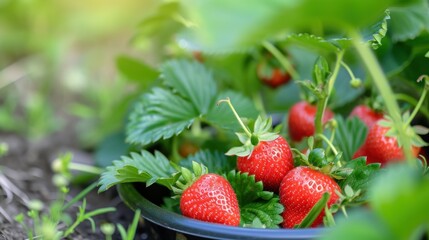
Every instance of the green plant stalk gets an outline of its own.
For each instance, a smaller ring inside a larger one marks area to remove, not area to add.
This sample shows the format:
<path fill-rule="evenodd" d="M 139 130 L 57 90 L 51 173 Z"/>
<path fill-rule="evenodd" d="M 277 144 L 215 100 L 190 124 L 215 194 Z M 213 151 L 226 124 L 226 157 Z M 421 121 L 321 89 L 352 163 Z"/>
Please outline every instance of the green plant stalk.
<path fill-rule="evenodd" d="M 91 191 L 98 186 L 98 182 L 94 182 L 83 190 L 66 204 L 62 207 L 63 212 L 64 211 L 66 210 L 75 203 L 82 199 L 83 198 Z"/>
<path fill-rule="evenodd" d="M 343 62 L 341 62 L 341 64 L 346 70 L 352 79 L 356 79 L 356 78 L 353 72 L 348 65 Z"/>
<path fill-rule="evenodd" d="M 223 102 L 226 102 L 229 106 L 237 120 L 247 136 L 250 137 L 252 136 L 252 134 L 248 127 L 244 124 L 234 107 L 231 102 L 230 98 L 228 96 L 228 98 L 220 100 L 219 100 L 217 104 L 219 104 Z"/>
<path fill-rule="evenodd" d="M 292 78 L 296 80 L 300 79 L 300 77 L 297 71 L 295 71 L 295 70 L 287 59 L 274 45 L 267 41 L 264 41 L 262 44 L 280 63 L 286 71 L 288 71 Z"/>
<path fill-rule="evenodd" d="M 425 98 L 427 94 L 428 89 L 424 88 L 423 91 L 422 95 L 421 95 L 419 100 L 414 108 L 413 112 L 411 113 L 409 118 L 406 123 L 407 127 L 408 126 L 410 125 L 412 120 L 414 119 L 417 114 L 419 110 L 422 106 Z"/>
<path fill-rule="evenodd" d="M 76 163 L 71 162 L 70 164 L 69 162 L 69 169 L 71 170 L 75 170 L 90 173 L 97 175 L 99 175 L 104 171 L 100 168 L 84 164 Z"/>
<path fill-rule="evenodd" d="M 329 100 L 329 96 L 330 96 L 336 79 L 338 75 L 342 60 L 345 51 L 341 51 L 337 53 L 337 57 L 333 72 L 332 73 L 327 83 L 327 89 L 319 96 L 317 104 L 317 110 L 315 118 L 315 131 L 314 148 L 321 148 L 322 146 L 322 141 L 323 141 L 320 137 L 323 133 L 323 116 Z"/>
<path fill-rule="evenodd" d="M 406 102 L 414 106 L 414 108 L 416 108 L 418 101 L 412 97 L 408 96 L 407 94 L 397 93 L 395 96 L 397 100 L 401 100 Z M 418 108 L 421 114 L 423 114 L 429 121 L 429 112 L 427 108 L 421 107 L 419 108 Z"/>
<path fill-rule="evenodd" d="M 139 209 L 138 208 L 135 212 L 135 214 L 132 222 L 128 229 L 127 234 L 127 240 L 133 240 L 135 237 L 136 229 L 137 231 L 138 222 L 140 218 L 141 210 Z"/>
<path fill-rule="evenodd" d="M 379 92 L 384 101 L 388 113 L 392 119 L 394 126 L 398 132 L 398 136 L 401 140 L 403 147 L 406 160 L 411 164 L 415 165 L 417 161 L 414 161 L 413 155 L 411 147 L 411 139 L 407 136 L 405 128 L 401 118 L 400 109 L 396 101 L 394 93 L 390 87 L 388 80 L 375 56 L 371 50 L 364 42 L 361 35 L 356 31 L 350 31 L 349 33 L 352 40 L 352 43 L 366 68 Z"/>
<path fill-rule="evenodd" d="M 81 223 L 86 220 L 88 220 L 92 217 L 96 215 L 104 214 L 104 213 L 116 211 L 117 210 L 113 207 L 107 207 L 105 208 L 97 209 L 88 213 L 84 214 L 79 214 L 79 215 L 75 222 L 65 231 L 64 236 L 65 237 L 69 236 L 72 232 L 73 233 L 75 228 Z"/>

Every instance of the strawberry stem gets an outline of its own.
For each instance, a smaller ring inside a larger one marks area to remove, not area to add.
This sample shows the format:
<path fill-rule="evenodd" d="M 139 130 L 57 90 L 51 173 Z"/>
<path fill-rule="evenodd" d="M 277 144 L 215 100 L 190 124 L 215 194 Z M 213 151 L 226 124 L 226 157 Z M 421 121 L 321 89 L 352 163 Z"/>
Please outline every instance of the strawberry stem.
<path fill-rule="evenodd" d="M 341 64 L 345 69 L 348 73 L 352 79 L 355 79 L 356 78 L 354 74 L 348 65 L 346 64 L 342 61 L 341 60 Z"/>
<path fill-rule="evenodd" d="M 429 87 L 428 81 L 429 83 L 429 77 L 425 75 L 419 77 L 418 82 L 422 80 L 424 78 L 426 79 L 425 86 L 423 89 L 422 95 L 421 95 L 419 100 L 409 118 L 407 121 L 405 126 L 409 126 L 411 123 L 411 122 L 417 114 L 422 105 L 425 98 L 427 94 L 427 92 L 429 89 L 428 85 Z"/>
<path fill-rule="evenodd" d="M 404 129 L 398 104 L 395 99 L 395 95 L 390 86 L 388 80 L 383 71 L 376 57 L 367 44 L 363 44 L 364 42 L 360 33 L 355 30 L 350 30 L 349 35 L 351 36 L 352 42 L 356 50 L 367 70 L 384 101 L 387 110 L 393 121 L 394 126 L 398 132 L 398 137 L 400 138 L 403 145 L 404 153 L 405 157 L 410 164 L 415 165 L 416 163 L 413 156 L 411 145 L 411 139 L 407 136 L 406 129 Z"/>
<path fill-rule="evenodd" d="M 243 122 L 233 106 L 229 97 L 225 98 L 227 99 L 223 99 L 219 100 L 217 104 L 219 105 L 221 103 L 226 102 L 229 106 L 233 113 L 236 118 L 247 136 L 250 138 L 252 137 L 252 134 L 250 130 Z"/>
<path fill-rule="evenodd" d="M 338 155 L 338 151 L 332 143 L 332 138 L 331 140 L 327 138 L 327 137 L 322 134 L 318 134 L 317 137 L 318 137 L 324 141 L 324 142 L 328 144 L 329 147 L 333 152 L 336 157 Z M 337 162 L 337 163 L 340 168 L 342 165 L 340 161 Z M 334 135 L 334 132 L 332 132 L 332 135 Z"/>
<path fill-rule="evenodd" d="M 317 104 L 317 110 L 315 118 L 315 133 L 316 139 L 315 137 L 314 147 L 317 148 L 321 148 L 322 146 L 322 140 L 317 136 L 323 135 L 323 115 L 328 104 L 329 97 L 331 94 L 334 84 L 339 72 L 340 67 L 344 53 L 344 51 L 341 51 L 337 53 L 337 57 L 333 72 L 332 73 L 327 82 L 326 89 L 326 94 L 320 94 Z"/>
<path fill-rule="evenodd" d="M 275 46 L 271 43 L 267 41 L 265 41 L 261 44 L 279 61 L 279 62 L 283 67 L 292 77 L 292 78 L 296 80 L 301 78 L 300 77 L 297 71 L 295 71 L 295 70 L 290 63 L 290 62 Z"/>
<path fill-rule="evenodd" d="M 406 94 L 399 93 L 398 92 L 395 96 L 397 100 L 401 100 L 406 102 L 414 106 L 415 108 L 417 105 L 417 100 L 414 98 Z M 420 113 L 424 115 L 428 120 L 429 118 L 429 112 L 426 108 L 422 108 L 420 107 L 419 109 Z"/>

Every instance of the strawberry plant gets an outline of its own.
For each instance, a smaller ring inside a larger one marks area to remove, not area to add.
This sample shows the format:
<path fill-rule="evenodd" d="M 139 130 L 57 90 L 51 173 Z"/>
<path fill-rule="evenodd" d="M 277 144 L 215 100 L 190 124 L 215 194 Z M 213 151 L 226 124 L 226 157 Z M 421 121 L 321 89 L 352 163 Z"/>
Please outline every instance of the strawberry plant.
<path fill-rule="evenodd" d="M 335 232 L 337 219 L 348 218 L 350 212 L 373 206 L 375 211 L 384 211 L 380 204 L 374 206 L 374 186 L 387 168 L 399 161 L 413 168 L 423 169 L 422 178 L 427 178 L 425 160 L 417 154 L 428 145 L 421 137 L 428 133 L 428 100 L 429 80 L 427 76 L 429 20 L 425 14 L 429 9 L 427 2 L 419 0 L 407 2 L 390 0 L 376 1 L 320 1 L 303 1 L 295 4 L 285 1 L 233 3 L 229 1 L 198 1 L 194 3 L 185 0 L 163 4 L 158 12 L 144 21 L 143 29 L 150 30 L 150 24 L 167 27 L 169 36 L 174 32 L 177 40 L 165 45 L 172 53 L 159 67 L 159 82 L 141 94 L 132 107 L 126 130 L 126 141 L 136 149 L 115 162 L 101 175 L 99 191 L 103 191 L 113 186 L 132 183 L 138 186 L 143 183 L 147 191 L 153 185 L 159 186 L 171 194 L 164 199 L 162 205 L 172 211 L 198 220 L 242 227 L 285 228 L 332 227 Z M 361 103 L 360 98 L 379 99 L 384 111 L 376 111 Z M 191 153 L 183 154 L 180 145 L 190 140 L 198 146 Z M 402 18 L 413 23 L 412 31 L 408 31 L 399 23 Z M 279 73 L 288 73 L 291 81 L 280 79 Z M 194 56 L 196 52 L 204 56 L 203 60 Z M 172 22 L 166 16 L 176 16 Z M 128 191 L 121 191 L 125 199 Z M 268 82 L 271 87 L 262 86 Z"/>

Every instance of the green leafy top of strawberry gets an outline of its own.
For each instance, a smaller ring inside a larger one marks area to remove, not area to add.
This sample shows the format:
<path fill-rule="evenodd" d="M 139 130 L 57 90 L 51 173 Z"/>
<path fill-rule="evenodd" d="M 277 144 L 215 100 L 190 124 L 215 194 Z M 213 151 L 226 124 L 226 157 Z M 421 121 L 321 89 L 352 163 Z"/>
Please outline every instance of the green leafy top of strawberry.
<path fill-rule="evenodd" d="M 180 168 L 180 171 L 181 175 L 180 176 L 177 180 L 175 184 L 173 184 L 172 189 L 173 193 L 177 195 L 174 197 L 179 197 L 183 192 L 185 190 L 194 183 L 197 179 L 203 175 L 208 173 L 208 169 L 203 164 L 192 161 L 192 171 L 187 168 L 183 167 Z"/>
<path fill-rule="evenodd" d="M 429 133 L 429 129 L 423 126 L 419 125 L 414 126 L 410 126 L 410 122 L 412 121 L 412 116 L 411 118 L 410 112 L 406 111 L 402 116 L 402 127 L 406 129 L 406 131 L 405 131 L 407 135 L 411 140 L 412 145 L 418 147 L 426 146 L 428 144 L 418 135 L 423 135 Z M 398 136 L 398 132 L 397 128 L 395 128 L 392 118 L 390 116 L 386 116 L 381 120 L 376 123 L 383 127 L 388 128 L 388 130 L 385 135 L 385 136 L 390 137 L 395 137 L 397 140 L 398 146 L 401 147 L 403 146 L 402 140 L 396 136 Z"/>
<path fill-rule="evenodd" d="M 257 146 L 260 141 L 271 141 L 276 139 L 279 135 L 276 133 L 270 131 L 272 127 L 272 118 L 267 118 L 265 119 L 260 116 L 255 120 L 253 131 L 250 130 L 248 126 L 245 125 L 232 104 L 230 99 L 226 98 L 219 101 L 218 100 L 218 104 L 225 102 L 229 105 L 231 109 L 241 126 L 244 132 L 240 132 L 236 133 L 240 142 L 244 145 L 237 147 L 231 148 L 225 155 L 234 155 L 242 157 L 251 155 L 253 150 L 255 146 Z"/>

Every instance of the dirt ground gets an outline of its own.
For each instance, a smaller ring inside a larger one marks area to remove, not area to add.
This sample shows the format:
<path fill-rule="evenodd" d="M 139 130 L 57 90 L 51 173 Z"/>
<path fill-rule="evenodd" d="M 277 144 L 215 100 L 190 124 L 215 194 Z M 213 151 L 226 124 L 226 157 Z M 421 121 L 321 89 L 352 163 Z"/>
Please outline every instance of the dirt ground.
<path fill-rule="evenodd" d="M 15 216 L 21 213 L 26 214 L 28 210 L 27 205 L 29 200 L 38 199 L 45 203 L 44 212 L 48 209 L 49 205 L 56 197 L 58 192 L 52 183 L 52 178 L 51 163 L 59 154 L 67 151 L 72 153 L 74 157 L 73 161 L 91 164 L 92 160 L 90 153 L 80 150 L 74 143 L 73 138 L 63 132 L 60 132 L 42 139 L 31 141 L 20 136 L 0 132 L 0 142 L 4 142 L 8 144 L 9 148 L 8 154 L 0 159 L 0 240 L 4 240 L 27 239 L 27 236 L 21 225 L 14 220 Z M 93 232 L 88 221 L 80 225 L 69 239 L 106 239 L 100 230 L 100 224 L 105 222 L 114 223 L 121 223 L 126 229 L 132 220 L 134 213 L 124 205 L 116 193 L 115 188 L 106 192 L 99 194 L 94 189 L 87 197 L 87 211 L 105 207 L 115 207 L 117 211 L 94 218 L 97 231 Z M 86 185 L 72 185 L 67 198 L 69 200 L 83 189 Z M 69 214 L 74 220 L 78 209 L 79 202 L 70 208 Z M 148 239 L 143 229 L 140 225 L 136 238 L 141 239 Z M 118 231 L 115 232 L 113 239 L 120 239 Z"/>

